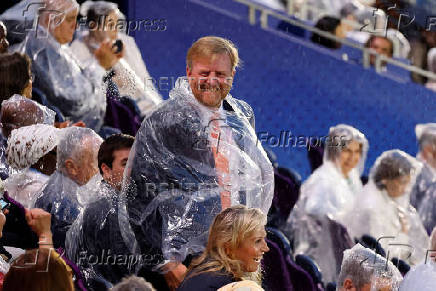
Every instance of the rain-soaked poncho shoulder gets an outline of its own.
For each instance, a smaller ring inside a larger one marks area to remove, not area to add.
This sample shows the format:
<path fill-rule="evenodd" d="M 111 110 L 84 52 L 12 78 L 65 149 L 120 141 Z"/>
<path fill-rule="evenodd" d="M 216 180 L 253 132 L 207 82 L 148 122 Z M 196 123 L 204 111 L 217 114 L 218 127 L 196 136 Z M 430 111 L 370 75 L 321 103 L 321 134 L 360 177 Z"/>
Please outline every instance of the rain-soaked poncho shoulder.
<path fill-rule="evenodd" d="M 13 130 L 8 141 L 7 156 L 11 171 L 9 177 L 5 182 L 5 188 L 11 197 L 26 207 L 30 207 L 34 204 L 35 195 L 42 190 L 49 178 L 48 176 L 36 170 L 29 168 L 58 145 L 59 129 L 55 128 L 51 125 L 37 124 Z"/>
<path fill-rule="evenodd" d="M 66 233 L 74 221 L 82 210 L 84 204 L 91 200 L 90 194 L 85 185 L 80 188 L 80 185 L 68 177 L 65 173 L 65 160 L 70 159 L 76 160 L 85 147 L 92 147 L 98 150 L 102 140 L 94 131 L 88 128 L 70 127 L 63 130 L 57 149 L 57 168 L 56 173 L 52 174 L 46 186 L 38 196 L 35 203 L 35 207 L 43 209 L 52 214 L 52 224 L 53 240 L 55 247 L 64 246 Z M 88 142 L 83 142 L 86 138 Z M 94 176 L 94 179 L 99 179 Z"/>
<path fill-rule="evenodd" d="M 347 227 L 351 235 L 358 238 L 365 234 L 368 234 L 377 239 L 384 237 L 392 237 L 380 240 L 381 245 L 387 251 L 389 250 L 393 256 L 398 256 L 414 265 L 424 259 L 426 250 L 429 242 L 429 238 L 415 209 L 410 203 L 410 191 L 422 167 L 421 163 L 414 158 L 402 151 L 398 150 L 391 150 L 383 153 L 376 161 L 370 172 L 370 179 L 368 183 L 364 188 L 357 198 L 354 206 L 347 216 Z M 401 196 L 395 198 L 390 196 L 383 185 L 383 180 L 396 179 L 398 176 L 403 177 L 410 176 L 410 181 L 405 185 L 403 193 Z M 394 242 L 404 244 L 403 246 L 393 246 Z M 405 249 L 404 245 L 410 246 Z M 412 251 L 409 257 L 409 251 Z"/>
<path fill-rule="evenodd" d="M 119 192 L 102 180 L 95 180 L 87 183 L 90 195 L 99 198 L 85 205 L 83 211 L 78 217 L 71 227 L 67 234 L 66 241 L 66 247 L 67 257 L 74 261 L 81 271 L 89 288 L 95 286 L 97 282 L 103 283 L 108 287 L 120 281 L 125 276 L 129 274 L 137 262 L 136 256 L 130 255 L 122 237 L 118 221 L 118 204 Z M 100 263 L 96 263 L 92 258 L 100 257 Z M 106 264 L 107 259 L 111 262 Z"/>
<path fill-rule="evenodd" d="M 364 280 L 362 283 L 370 283 L 370 291 L 387 290 L 397 291 L 403 278 L 399 271 L 389 260 L 377 254 L 372 250 L 366 248 L 359 244 L 357 244 L 352 248 L 345 251 L 343 261 L 341 267 L 341 271 L 338 282 L 340 285 L 347 278 L 357 276 Z M 338 286 L 339 291 L 342 286 Z"/>
<path fill-rule="evenodd" d="M 121 208 L 128 212 L 131 225 L 142 251 L 147 251 L 152 248 L 156 248 L 163 252 L 164 258 L 183 261 L 187 254 L 201 252 L 206 244 L 208 229 L 213 219 L 221 210 L 221 192 L 227 191 L 230 195 L 231 205 L 242 204 L 260 209 L 267 214 L 273 198 L 273 169 L 260 143 L 258 143 L 254 129 L 250 123 L 254 124 L 253 112 L 249 105 L 228 95 L 223 102 L 218 118 L 213 116 L 213 111 L 199 104 L 192 94 L 186 78 L 179 78 L 174 89 L 170 93 L 171 99 L 164 102 L 145 120 L 137 134 L 126 169 L 125 183 L 129 184 L 123 195 L 127 200 L 127 206 Z M 228 157 L 229 165 L 228 183 L 225 189 L 220 187 L 212 147 Z M 209 136 L 211 129 L 211 119 L 218 120 L 221 133 L 219 144 Z"/>
<path fill-rule="evenodd" d="M 106 88 L 101 74 L 96 74 L 97 71 L 92 68 L 81 68 L 70 49 L 67 45 L 62 45 L 57 42 L 46 29 L 38 25 L 35 30 L 28 33 L 25 40 L 18 49 L 21 53 L 26 53 L 32 59 L 32 71 L 35 76 L 35 80 L 33 86 L 41 90 L 46 96 L 49 103 L 59 108 L 64 115 L 76 122 L 82 120 L 89 127 L 98 131 L 102 124 L 106 108 L 106 98 L 105 94 Z M 71 0 L 64 0 L 65 3 Z"/>
<path fill-rule="evenodd" d="M 429 262 L 422 264 L 412 268 L 406 275 L 401 283 L 399 291 L 413 291 L 417 290 L 422 291 L 431 291 L 435 290 L 436 282 L 436 267 L 435 263 Z"/>

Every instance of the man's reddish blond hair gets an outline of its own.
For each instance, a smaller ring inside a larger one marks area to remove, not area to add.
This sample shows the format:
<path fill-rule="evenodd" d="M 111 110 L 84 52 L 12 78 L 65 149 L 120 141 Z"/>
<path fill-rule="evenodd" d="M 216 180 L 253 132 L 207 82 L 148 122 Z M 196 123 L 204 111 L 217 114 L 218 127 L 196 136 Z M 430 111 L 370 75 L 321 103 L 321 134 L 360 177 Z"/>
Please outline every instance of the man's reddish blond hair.
<path fill-rule="evenodd" d="M 192 69 L 192 60 L 197 57 L 209 57 L 213 55 L 221 54 L 225 53 L 229 56 L 233 72 L 239 65 L 240 61 L 237 48 L 231 41 L 220 37 L 212 36 L 207 36 L 199 39 L 192 44 L 188 51 L 186 58 L 186 62 L 189 69 Z"/>

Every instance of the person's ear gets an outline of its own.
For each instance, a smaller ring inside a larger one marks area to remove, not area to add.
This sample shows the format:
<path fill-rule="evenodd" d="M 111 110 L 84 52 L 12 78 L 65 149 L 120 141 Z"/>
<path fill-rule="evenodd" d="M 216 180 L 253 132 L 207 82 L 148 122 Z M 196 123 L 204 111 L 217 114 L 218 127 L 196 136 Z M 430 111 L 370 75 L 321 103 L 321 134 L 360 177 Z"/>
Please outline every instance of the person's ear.
<path fill-rule="evenodd" d="M 65 167 L 68 174 L 69 175 L 73 177 L 75 177 L 77 175 L 78 171 L 74 163 L 71 159 L 67 159 L 65 162 Z"/>
<path fill-rule="evenodd" d="M 186 69 L 186 76 L 189 77 L 191 76 L 192 72 L 192 71 L 187 64 Z"/>
<path fill-rule="evenodd" d="M 101 169 L 103 173 L 103 178 L 106 180 L 110 179 L 112 176 L 112 170 L 109 166 L 104 163 L 102 163 L 101 168 Z"/>

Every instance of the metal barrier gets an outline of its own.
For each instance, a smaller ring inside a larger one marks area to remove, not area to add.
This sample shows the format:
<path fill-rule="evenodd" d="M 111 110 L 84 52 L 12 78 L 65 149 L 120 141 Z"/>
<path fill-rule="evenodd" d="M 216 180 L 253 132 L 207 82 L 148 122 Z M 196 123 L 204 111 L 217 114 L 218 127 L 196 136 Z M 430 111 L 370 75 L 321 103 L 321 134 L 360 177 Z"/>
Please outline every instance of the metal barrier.
<path fill-rule="evenodd" d="M 260 11 L 260 26 L 264 29 L 270 29 L 268 25 L 268 16 L 274 17 L 277 19 L 285 21 L 293 25 L 321 36 L 353 48 L 361 50 L 363 58 L 362 61 L 363 67 L 368 68 L 370 67 L 370 55 L 375 55 L 375 69 L 377 73 L 382 73 L 384 64 L 390 64 L 420 75 L 430 79 L 436 79 L 436 74 L 432 72 L 424 70 L 415 66 L 406 64 L 398 60 L 386 57 L 386 56 L 378 54 L 373 50 L 366 48 L 362 45 L 346 39 L 339 38 L 328 32 L 320 30 L 312 26 L 305 24 L 304 22 L 297 19 L 293 19 L 288 16 L 276 11 L 270 9 L 260 4 L 254 3 L 248 0 L 232 0 L 245 5 L 248 7 L 248 20 L 251 25 L 256 25 L 256 11 Z M 292 13 L 292 9 L 287 11 Z"/>

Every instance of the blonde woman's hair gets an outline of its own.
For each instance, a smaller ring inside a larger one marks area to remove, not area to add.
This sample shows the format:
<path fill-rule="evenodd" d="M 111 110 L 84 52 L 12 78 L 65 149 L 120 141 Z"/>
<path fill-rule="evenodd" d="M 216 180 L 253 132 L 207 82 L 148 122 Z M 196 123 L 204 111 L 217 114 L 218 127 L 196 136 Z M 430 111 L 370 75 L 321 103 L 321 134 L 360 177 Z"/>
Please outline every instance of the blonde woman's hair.
<path fill-rule="evenodd" d="M 190 266 L 188 272 L 190 277 L 206 272 L 226 272 L 232 274 L 237 279 L 249 279 L 260 283 L 261 277 L 260 267 L 256 272 L 246 273 L 243 270 L 242 262 L 236 259 L 232 258 L 227 254 L 226 249 L 234 250 L 238 248 L 242 243 L 246 239 L 256 231 L 264 229 L 267 219 L 260 209 L 247 207 L 242 205 L 237 205 L 226 209 L 216 216 L 209 231 L 209 236 L 207 245 L 202 255 L 193 261 Z"/>
<path fill-rule="evenodd" d="M 192 69 L 192 60 L 196 57 L 209 57 L 213 55 L 221 54 L 225 53 L 229 56 L 231 64 L 232 70 L 233 71 L 239 66 L 240 62 L 238 51 L 235 45 L 229 40 L 220 37 L 212 36 L 207 36 L 199 39 L 195 41 L 189 49 L 186 58 L 186 62 L 189 69 Z"/>

